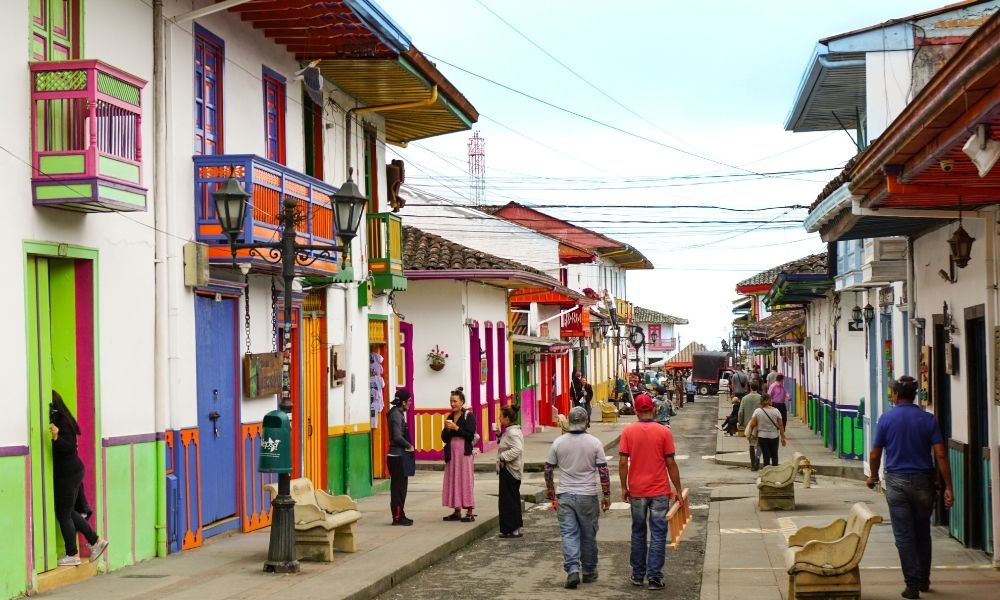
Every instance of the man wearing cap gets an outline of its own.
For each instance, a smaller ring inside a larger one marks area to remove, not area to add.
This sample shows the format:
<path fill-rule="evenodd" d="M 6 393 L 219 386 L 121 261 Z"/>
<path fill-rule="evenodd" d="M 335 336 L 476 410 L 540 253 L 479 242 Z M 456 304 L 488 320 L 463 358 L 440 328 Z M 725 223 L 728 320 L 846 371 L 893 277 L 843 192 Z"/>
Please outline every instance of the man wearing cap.
<path fill-rule="evenodd" d="M 682 490 L 678 466 L 675 460 L 675 447 L 671 429 L 653 421 L 654 403 L 649 395 L 641 394 L 634 400 L 638 422 L 628 425 L 622 432 L 619 448 L 620 457 L 619 472 L 623 501 L 630 503 L 632 520 L 631 550 L 630 557 L 631 571 L 630 580 L 633 585 L 642 586 L 645 582 L 649 590 L 659 590 L 665 588 L 663 572 L 668 524 L 665 517 L 675 492 L 670 489 L 670 481 L 678 494 Z M 647 547 L 647 528 L 649 532 L 649 543 Z"/>
<path fill-rule="evenodd" d="M 571 409 L 568 418 L 567 433 L 555 439 L 544 464 L 544 475 L 549 499 L 557 504 L 557 515 L 561 532 L 564 566 L 567 576 L 565 587 L 574 590 L 581 581 L 589 583 L 597 580 L 598 551 L 596 539 L 600 511 L 607 511 L 610 506 L 610 477 L 603 446 L 599 440 L 585 431 L 590 423 L 586 410 L 578 406 Z M 554 471 L 557 467 L 561 471 L 558 489 L 554 484 Z M 598 476 L 602 495 L 598 501 Z"/>
<path fill-rule="evenodd" d="M 389 445 L 387 455 L 387 464 L 390 475 L 390 505 L 392 516 L 392 526 L 411 526 L 414 522 L 406 516 L 404 507 L 408 488 L 408 477 L 413 474 L 410 470 L 414 467 L 413 458 L 414 447 L 410 441 L 406 418 L 411 396 L 410 392 L 404 389 L 396 391 L 388 416 L 389 426 Z"/>

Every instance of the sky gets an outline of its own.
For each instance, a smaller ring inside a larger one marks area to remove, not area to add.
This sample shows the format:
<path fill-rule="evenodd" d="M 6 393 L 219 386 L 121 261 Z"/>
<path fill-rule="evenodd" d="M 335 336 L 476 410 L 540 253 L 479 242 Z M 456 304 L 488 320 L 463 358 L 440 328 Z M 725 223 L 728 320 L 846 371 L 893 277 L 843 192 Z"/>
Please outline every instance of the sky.
<path fill-rule="evenodd" d="M 629 272 L 627 297 L 638 305 L 690 320 L 680 331 L 682 345 L 695 340 L 715 349 L 730 334 L 736 282 L 778 265 L 825 249 L 825 244 L 800 226 L 807 211 L 788 207 L 810 204 L 856 150 L 847 132 L 789 133 L 783 126 L 817 40 L 945 5 L 944 0 L 842 0 L 826 3 L 781 0 L 696 2 L 620 0 L 614 3 L 591 0 L 376 0 L 481 114 L 473 129 L 485 139 L 486 204 L 505 204 L 513 199 L 634 246 L 654 264 L 655 270 Z M 469 131 L 387 148 L 387 158 L 406 160 L 406 185 L 465 205 L 473 202 L 467 159 Z"/>

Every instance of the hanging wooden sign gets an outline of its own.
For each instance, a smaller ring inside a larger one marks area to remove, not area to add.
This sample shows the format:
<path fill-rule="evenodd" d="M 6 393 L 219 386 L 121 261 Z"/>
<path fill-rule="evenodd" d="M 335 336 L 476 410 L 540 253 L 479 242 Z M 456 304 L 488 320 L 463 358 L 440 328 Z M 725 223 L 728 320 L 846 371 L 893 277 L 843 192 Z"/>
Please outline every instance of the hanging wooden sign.
<path fill-rule="evenodd" d="M 243 358 L 243 373 L 244 393 L 246 398 L 257 398 L 279 394 L 282 386 L 282 355 L 279 351 L 274 353 L 245 354 Z"/>

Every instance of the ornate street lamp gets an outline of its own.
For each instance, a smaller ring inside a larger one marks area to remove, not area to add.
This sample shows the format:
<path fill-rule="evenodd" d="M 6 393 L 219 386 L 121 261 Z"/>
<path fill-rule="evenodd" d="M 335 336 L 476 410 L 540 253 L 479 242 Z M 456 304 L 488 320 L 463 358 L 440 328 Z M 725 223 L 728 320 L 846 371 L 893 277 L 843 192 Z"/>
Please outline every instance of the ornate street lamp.
<path fill-rule="evenodd" d="M 959 226 L 949 238 L 947 241 L 950 248 L 950 255 L 955 265 L 960 268 L 965 268 L 969 263 L 971 256 L 971 248 L 975 239 L 966 232 L 960 222 Z"/>
<path fill-rule="evenodd" d="M 351 178 L 354 170 L 350 170 L 347 180 L 333 197 L 334 226 L 342 245 L 300 244 L 296 238 L 297 204 L 295 198 L 285 197 L 280 218 L 281 237 L 279 241 L 247 243 L 237 242 L 237 238 L 244 229 L 247 202 L 251 195 L 244 190 L 237 179 L 231 177 L 212 195 L 220 225 L 228 240 L 234 261 L 238 250 L 247 249 L 250 253 L 270 263 L 281 265 L 283 281 L 283 353 L 282 388 L 278 408 L 287 414 L 292 412 L 293 406 L 290 395 L 292 304 L 292 291 L 296 265 L 309 265 L 321 258 L 330 259 L 333 252 L 347 253 L 360 225 L 367 201 Z M 294 500 L 290 495 L 290 474 L 278 473 L 278 493 L 272 502 L 273 512 L 267 559 L 264 565 L 264 571 L 286 573 L 300 571 L 300 565 L 295 555 Z"/>
<path fill-rule="evenodd" d="M 852 321 L 859 324 L 861 323 L 863 316 L 861 307 L 856 304 L 852 311 Z"/>
<path fill-rule="evenodd" d="M 870 303 L 865 306 L 863 310 L 864 316 L 864 321 L 869 324 L 874 318 L 875 311 L 873 306 Z"/>

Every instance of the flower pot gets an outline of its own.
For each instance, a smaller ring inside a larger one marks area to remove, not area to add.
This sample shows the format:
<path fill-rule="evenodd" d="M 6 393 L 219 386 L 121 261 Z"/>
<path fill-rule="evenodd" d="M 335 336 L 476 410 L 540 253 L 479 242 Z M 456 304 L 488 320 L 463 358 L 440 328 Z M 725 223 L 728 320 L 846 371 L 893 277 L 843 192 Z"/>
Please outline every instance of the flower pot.
<path fill-rule="evenodd" d="M 436 371 L 440 371 L 444 368 L 445 364 L 443 363 L 430 363 L 429 365 L 431 369 Z"/>

